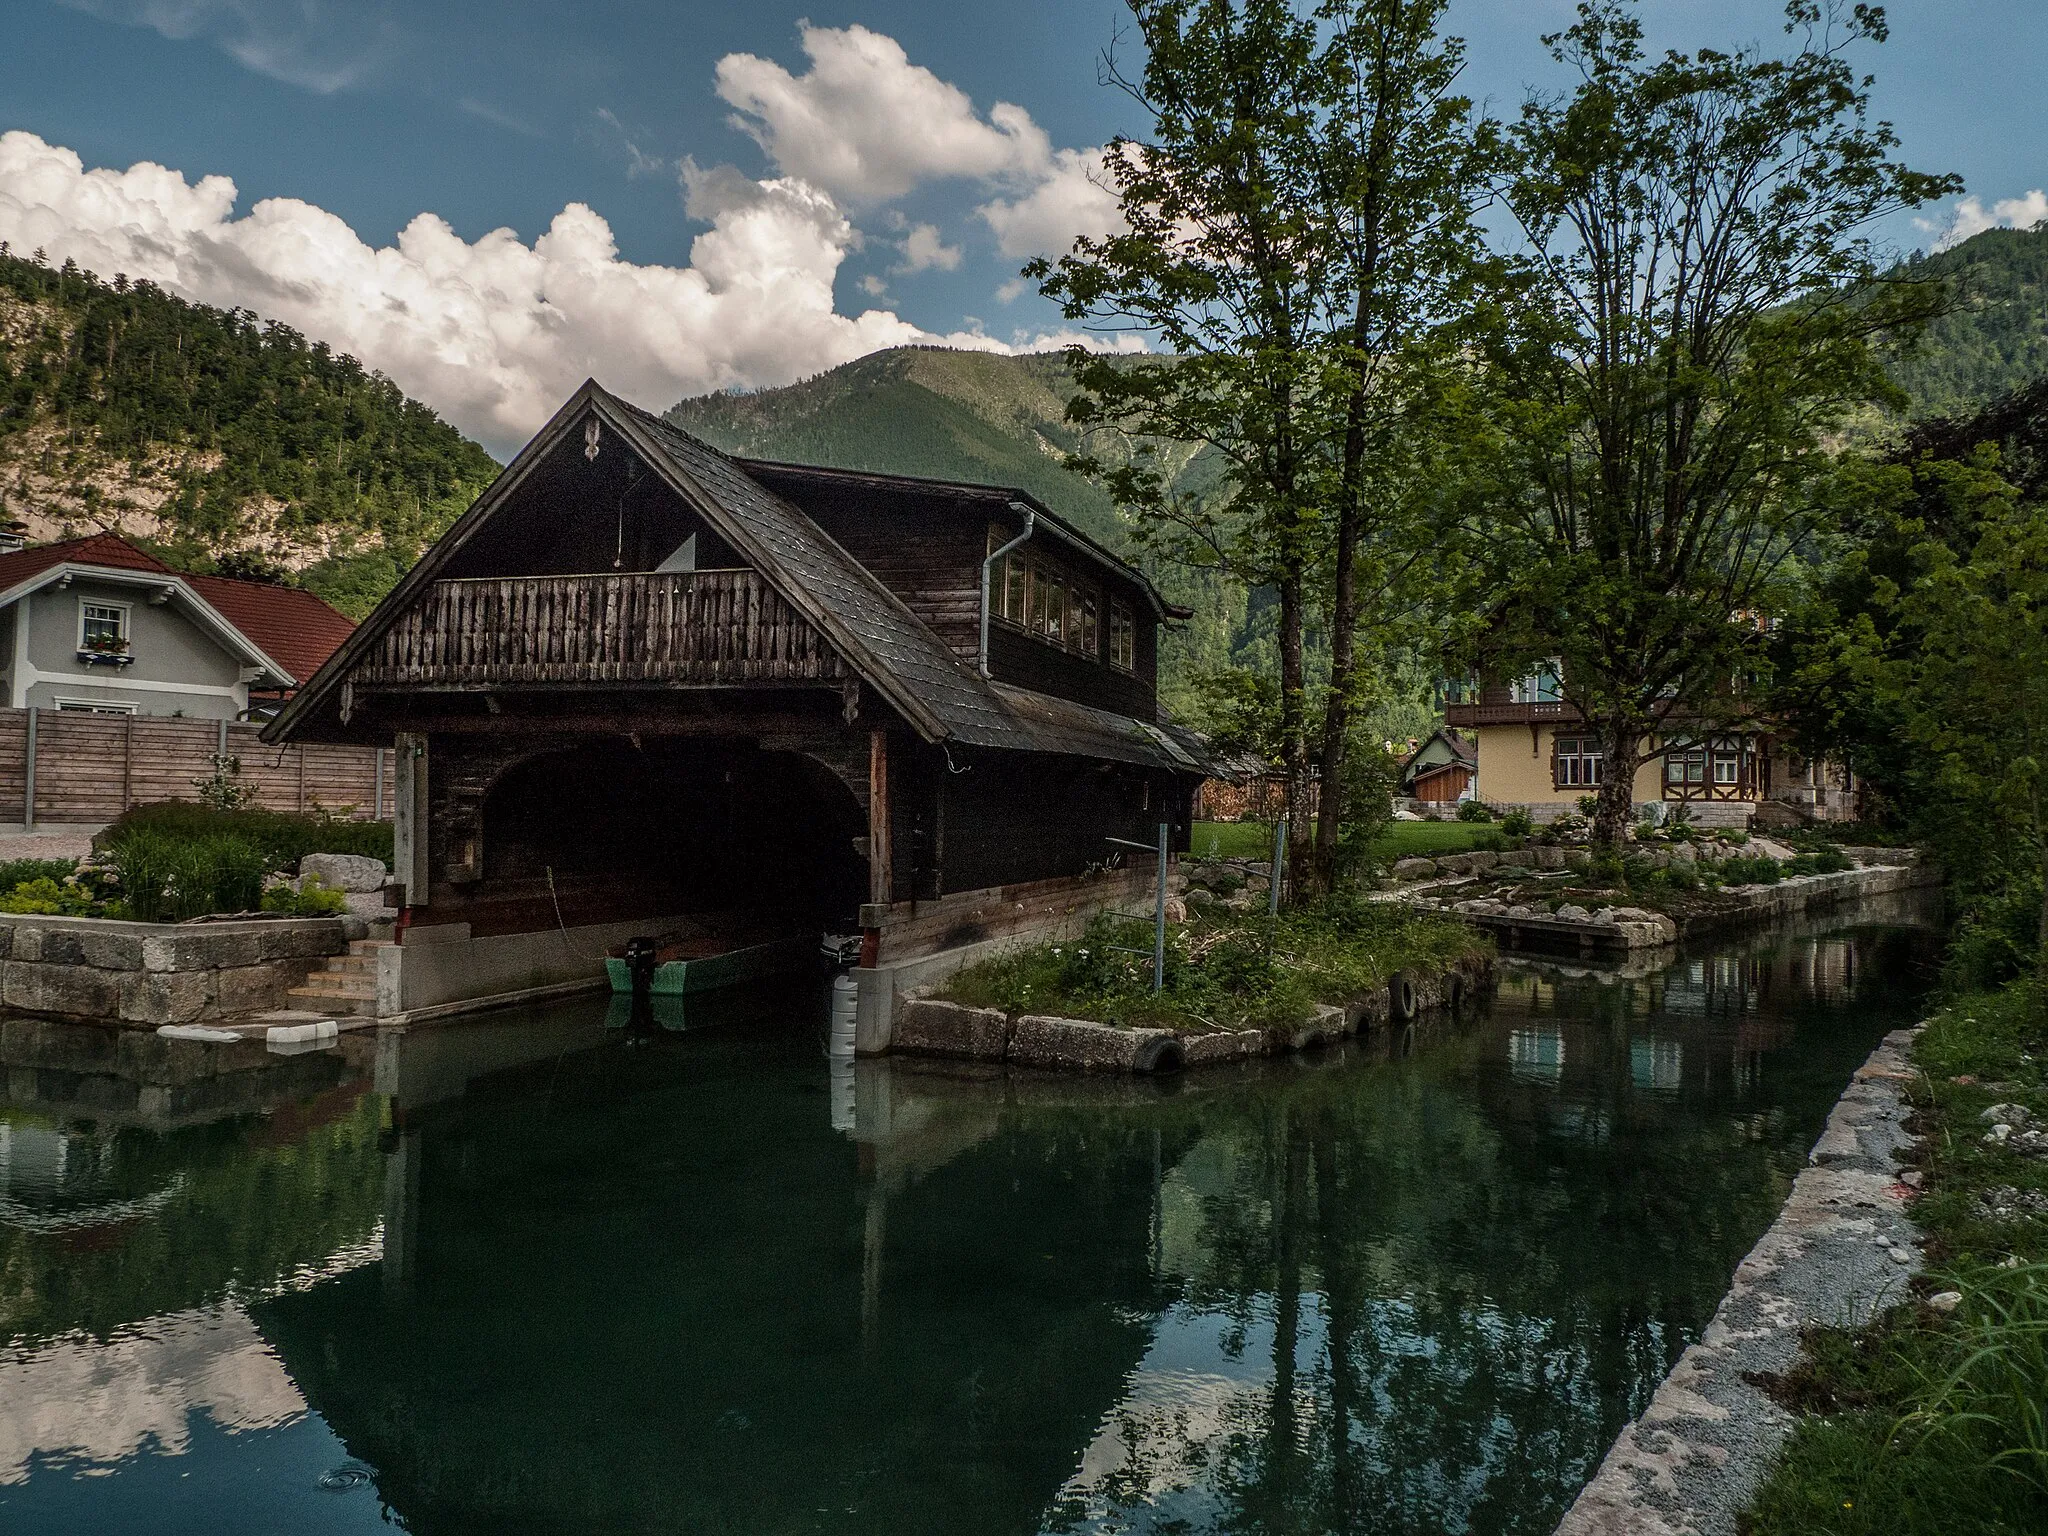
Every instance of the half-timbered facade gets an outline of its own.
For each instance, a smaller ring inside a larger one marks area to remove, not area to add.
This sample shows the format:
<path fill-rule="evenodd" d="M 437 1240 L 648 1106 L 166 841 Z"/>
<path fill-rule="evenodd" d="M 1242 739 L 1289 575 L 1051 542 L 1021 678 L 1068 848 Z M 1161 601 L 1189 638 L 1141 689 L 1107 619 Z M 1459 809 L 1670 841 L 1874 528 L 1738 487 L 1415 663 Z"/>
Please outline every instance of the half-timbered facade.
<path fill-rule="evenodd" d="M 1113 898 L 1122 839 L 1152 844 L 1162 822 L 1184 846 L 1191 793 L 1207 765 L 1198 740 L 1160 718 L 1156 697 L 1157 627 L 1174 613 L 1142 575 L 1021 492 L 731 459 L 589 383 L 576 394 L 276 721 L 270 737 L 399 741 L 399 881 L 411 926 L 481 937 L 605 927 L 684 914 L 772 912 L 821 927 L 863 928 L 871 962 L 1000 933 L 1008 912 L 1074 909 L 1094 886 Z"/>

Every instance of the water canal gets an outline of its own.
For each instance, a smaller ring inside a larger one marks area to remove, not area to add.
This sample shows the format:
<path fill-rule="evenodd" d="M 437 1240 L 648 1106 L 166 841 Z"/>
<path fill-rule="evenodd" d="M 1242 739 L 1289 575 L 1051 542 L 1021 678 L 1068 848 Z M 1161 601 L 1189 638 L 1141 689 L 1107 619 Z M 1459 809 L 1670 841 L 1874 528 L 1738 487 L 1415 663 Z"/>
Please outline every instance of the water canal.
<path fill-rule="evenodd" d="M 589 1533 L 1470 1532 L 1547 1533 L 1618 1430 L 1712 1313 L 1735 1262 L 1767 1225 L 1838 1093 L 1880 1035 L 1915 1016 L 1931 938 L 1902 908 L 1710 947 L 1634 977 L 1505 964 L 1491 1006 L 1431 1032 L 1159 1086 L 950 1073 L 875 1062 L 835 1083 L 808 1017 L 786 1013 L 631 1045 L 605 1030 L 601 1000 L 369 1039 L 302 1056 L 192 1057 L 223 1050 L 16 1020 L 0 1026 L 0 1531 L 32 1533 Z"/>

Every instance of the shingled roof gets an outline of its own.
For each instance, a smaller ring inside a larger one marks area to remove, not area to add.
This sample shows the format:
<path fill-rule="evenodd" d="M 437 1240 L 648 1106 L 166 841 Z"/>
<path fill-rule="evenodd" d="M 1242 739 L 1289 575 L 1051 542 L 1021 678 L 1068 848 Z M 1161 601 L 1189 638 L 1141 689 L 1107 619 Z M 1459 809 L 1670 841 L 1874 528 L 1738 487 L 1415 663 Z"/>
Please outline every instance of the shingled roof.
<path fill-rule="evenodd" d="M 960 659 L 939 635 L 804 512 L 751 477 L 737 462 L 671 424 L 616 397 L 590 380 L 576 393 L 265 732 L 266 740 L 284 740 L 306 722 L 395 620 L 540 461 L 592 415 L 615 430 L 799 612 L 819 629 L 855 670 L 927 740 L 959 746 L 1079 754 L 1186 772 L 1207 771 L 1207 757 L 1197 737 L 1170 725 L 1137 720 L 992 682 Z"/>

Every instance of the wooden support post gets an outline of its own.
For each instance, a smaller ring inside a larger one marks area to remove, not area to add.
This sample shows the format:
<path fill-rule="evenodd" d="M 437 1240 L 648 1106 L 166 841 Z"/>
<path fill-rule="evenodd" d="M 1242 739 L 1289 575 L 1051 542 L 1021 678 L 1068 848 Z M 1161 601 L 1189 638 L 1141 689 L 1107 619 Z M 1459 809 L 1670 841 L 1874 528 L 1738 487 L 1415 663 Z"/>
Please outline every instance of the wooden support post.
<path fill-rule="evenodd" d="M 403 885 L 406 906 L 427 907 L 431 880 L 427 740 L 423 734 L 402 733 L 397 736 L 394 791 L 394 879 Z"/>
<path fill-rule="evenodd" d="M 27 706 L 24 781 L 24 832 L 35 832 L 37 738 L 38 732 L 38 707 L 32 704 Z"/>
<path fill-rule="evenodd" d="M 869 789 L 869 828 L 870 902 L 887 906 L 893 899 L 891 823 L 887 731 L 877 727 L 870 734 Z"/>
<path fill-rule="evenodd" d="M 380 821 L 384 819 L 385 765 L 385 752 L 382 747 L 374 748 L 373 820 Z"/>

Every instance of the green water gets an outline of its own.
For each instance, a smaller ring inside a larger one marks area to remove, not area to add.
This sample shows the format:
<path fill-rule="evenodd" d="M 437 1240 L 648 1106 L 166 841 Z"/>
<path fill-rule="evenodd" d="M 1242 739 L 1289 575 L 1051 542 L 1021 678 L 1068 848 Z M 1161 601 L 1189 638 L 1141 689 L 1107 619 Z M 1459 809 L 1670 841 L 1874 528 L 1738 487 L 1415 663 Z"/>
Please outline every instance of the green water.
<path fill-rule="evenodd" d="M 874 1062 L 834 1079 L 811 1002 L 636 1045 L 605 1029 L 602 1000 L 371 1039 L 292 1058 L 22 1021 L 0 1023 L 0 1532 L 535 1533 L 1548 1532 L 1617 1431 L 1710 1316 L 1735 1262 L 1767 1225 L 1836 1095 L 1881 1033 L 1914 1017 L 1927 936 L 1902 926 L 1839 927 L 1701 953 L 1635 979 L 1506 966 L 1491 1005 L 1441 1029 L 1165 1086 L 936 1072 Z"/>

